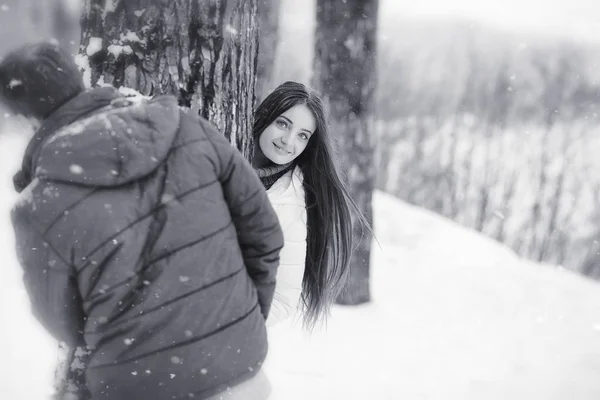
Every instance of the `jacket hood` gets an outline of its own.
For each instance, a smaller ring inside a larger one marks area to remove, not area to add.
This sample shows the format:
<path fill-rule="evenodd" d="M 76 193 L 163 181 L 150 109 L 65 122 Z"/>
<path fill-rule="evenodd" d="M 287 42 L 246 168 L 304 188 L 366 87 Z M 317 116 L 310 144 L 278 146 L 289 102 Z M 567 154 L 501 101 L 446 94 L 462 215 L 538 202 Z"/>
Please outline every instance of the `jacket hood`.
<path fill-rule="evenodd" d="M 114 98 L 109 105 L 94 112 L 89 116 L 78 120 L 57 130 L 42 146 L 35 164 L 35 176 L 60 181 L 91 186 L 107 187 L 121 185 L 141 178 L 153 172 L 167 156 L 179 129 L 180 113 L 176 98 L 169 96 L 161 96 L 149 101 L 131 100 L 121 97 Z"/>

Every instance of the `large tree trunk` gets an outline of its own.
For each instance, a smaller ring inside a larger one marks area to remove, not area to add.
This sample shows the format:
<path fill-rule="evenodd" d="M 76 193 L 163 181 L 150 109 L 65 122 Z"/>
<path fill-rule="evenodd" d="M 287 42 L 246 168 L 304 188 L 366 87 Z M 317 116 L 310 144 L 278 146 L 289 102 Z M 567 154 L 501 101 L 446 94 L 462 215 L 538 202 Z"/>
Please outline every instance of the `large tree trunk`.
<path fill-rule="evenodd" d="M 326 100 L 332 120 L 330 125 L 333 136 L 342 147 L 344 157 L 343 161 L 348 172 L 348 181 L 351 193 L 367 220 L 372 224 L 372 196 L 376 175 L 374 163 L 374 93 L 376 81 L 376 65 L 375 61 L 378 0 L 317 0 L 314 74 L 313 85 L 322 92 Z M 353 256 L 348 288 L 338 301 L 343 304 L 358 304 L 370 301 L 369 278 L 371 238 L 365 234 Z M 355 239 L 360 240 L 358 229 L 355 233 Z"/>
<path fill-rule="evenodd" d="M 144 95 L 173 94 L 179 98 L 180 105 L 189 107 L 214 123 L 239 150 L 250 160 L 252 153 L 252 127 L 258 45 L 257 0 L 85 0 L 82 18 L 82 38 L 80 52 L 80 61 L 83 66 L 89 65 L 88 74 L 91 84 L 108 83 L 116 87 L 124 86 L 135 89 Z"/>
<path fill-rule="evenodd" d="M 273 77 L 274 73 L 278 41 L 278 31 L 280 7 L 281 0 L 259 0 L 258 8 L 259 22 L 259 48 L 257 70 L 256 96 L 258 105 L 266 97 L 273 88 Z"/>

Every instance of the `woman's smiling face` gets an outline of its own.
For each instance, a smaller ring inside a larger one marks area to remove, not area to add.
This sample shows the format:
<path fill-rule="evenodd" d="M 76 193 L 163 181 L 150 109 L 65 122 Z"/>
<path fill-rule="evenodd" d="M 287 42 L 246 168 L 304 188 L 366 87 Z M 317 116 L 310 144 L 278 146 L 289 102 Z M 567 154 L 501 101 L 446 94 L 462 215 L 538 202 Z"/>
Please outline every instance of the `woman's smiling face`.
<path fill-rule="evenodd" d="M 259 140 L 259 147 L 264 156 L 276 164 L 282 165 L 289 163 L 298 157 L 305 149 L 316 128 L 316 120 L 309 108 L 304 104 L 299 104 L 292 107 L 276 118 L 261 134 Z"/>

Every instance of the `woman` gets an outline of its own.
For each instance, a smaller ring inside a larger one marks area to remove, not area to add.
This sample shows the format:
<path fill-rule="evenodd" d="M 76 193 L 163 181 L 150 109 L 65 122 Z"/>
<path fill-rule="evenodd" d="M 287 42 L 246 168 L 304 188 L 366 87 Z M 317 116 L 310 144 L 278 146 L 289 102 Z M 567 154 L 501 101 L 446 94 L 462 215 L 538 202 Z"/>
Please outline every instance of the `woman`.
<path fill-rule="evenodd" d="M 294 82 L 285 82 L 274 90 L 256 109 L 253 131 L 255 146 L 253 164 L 266 189 L 284 232 L 285 243 L 280 255 L 280 265 L 278 270 L 276 291 L 267 325 L 272 325 L 295 315 L 300 310 L 305 326 L 310 329 L 327 315 L 330 306 L 342 290 L 347 277 L 352 247 L 352 210 L 364 227 L 364 219 L 345 187 L 333 162 L 331 140 L 328 133 L 323 104 L 319 95 L 302 84 Z"/>

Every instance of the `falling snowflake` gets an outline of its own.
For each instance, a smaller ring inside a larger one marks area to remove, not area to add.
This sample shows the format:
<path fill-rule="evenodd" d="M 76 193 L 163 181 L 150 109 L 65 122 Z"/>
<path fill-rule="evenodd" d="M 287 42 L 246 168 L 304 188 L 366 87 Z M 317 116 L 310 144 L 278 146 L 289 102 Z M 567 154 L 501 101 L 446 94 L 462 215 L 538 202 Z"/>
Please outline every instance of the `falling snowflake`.
<path fill-rule="evenodd" d="M 161 197 L 161 201 L 164 205 L 165 204 L 173 200 L 174 198 L 175 197 L 171 194 L 166 193 Z"/>
<path fill-rule="evenodd" d="M 181 359 L 179 357 L 175 356 L 171 357 L 171 362 L 174 364 L 181 364 Z"/>
<path fill-rule="evenodd" d="M 18 86 L 22 85 L 22 81 L 17 79 L 11 79 L 11 80 L 8 85 L 9 88 L 12 89 Z"/>
<path fill-rule="evenodd" d="M 71 164 L 69 168 L 69 169 L 71 173 L 76 175 L 80 175 L 84 172 L 83 168 L 79 165 L 75 164 Z"/>
<path fill-rule="evenodd" d="M 233 35 L 237 35 L 238 33 L 237 29 L 235 29 L 232 25 L 228 24 L 225 28 L 225 31 Z"/>
<path fill-rule="evenodd" d="M 493 215 L 500 219 L 505 219 L 505 215 L 501 212 L 496 210 L 497 211 L 493 211 Z"/>

